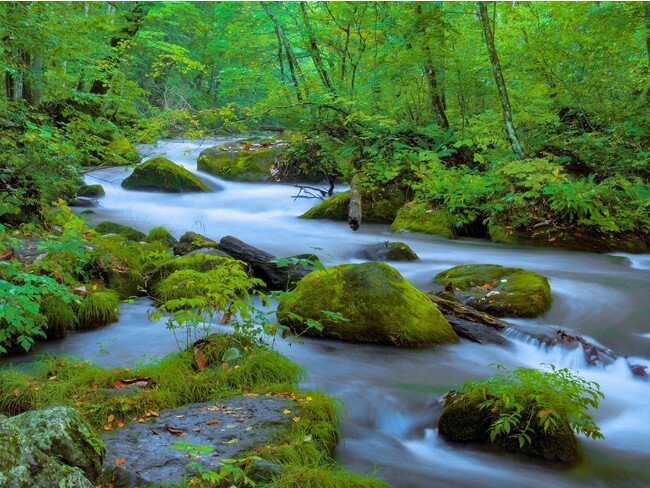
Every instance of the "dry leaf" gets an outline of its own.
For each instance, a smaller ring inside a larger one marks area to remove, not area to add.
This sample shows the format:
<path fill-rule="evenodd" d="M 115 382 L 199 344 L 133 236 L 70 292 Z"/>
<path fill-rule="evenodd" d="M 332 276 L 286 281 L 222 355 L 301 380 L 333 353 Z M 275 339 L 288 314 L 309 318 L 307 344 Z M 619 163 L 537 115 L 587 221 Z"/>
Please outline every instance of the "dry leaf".
<path fill-rule="evenodd" d="M 125 424 L 123 421 L 118 421 L 117 425 L 119 429 L 120 428 L 124 428 Z"/>
<path fill-rule="evenodd" d="M 216 425 L 220 423 L 220 421 L 215 419 L 213 419 L 206 422 L 207 425 Z"/>
<path fill-rule="evenodd" d="M 118 465 L 123 465 L 126 461 L 126 459 L 120 457 L 115 460 L 115 464 Z"/>
<path fill-rule="evenodd" d="M 110 423 L 105 425 L 104 425 L 103 429 L 106 431 L 109 431 L 113 429 L 112 423 L 111 425 Z"/>
<path fill-rule="evenodd" d="M 239 442 L 239 440 L 238 438 L 234 438 L 228 441 L 221 441 L 222 444 L 233 444 Z"/>
<path fill-rule="evenodd" d="M 183 431 L 184 430 L 174 428 L 169 426 L 170 425 L 165 425 L 165 429 L 170 433 L 176 436 L 187 436 L 187 432 Z"/>
<path fill-rule="evenodd" d="M 204 353 L 200 349 L 196 348 L 195 347 L 194 352 L 195 359 L 197 366 L 198 370 L 201 371 L 205 369 L 207 365 L 207 359 Z"/>
<path fill-rule="evenodd" d="M 286 415 L 288 415 L 292 413 L 292 411 L 287 409 L 286 409 L 282 412 Z"/>

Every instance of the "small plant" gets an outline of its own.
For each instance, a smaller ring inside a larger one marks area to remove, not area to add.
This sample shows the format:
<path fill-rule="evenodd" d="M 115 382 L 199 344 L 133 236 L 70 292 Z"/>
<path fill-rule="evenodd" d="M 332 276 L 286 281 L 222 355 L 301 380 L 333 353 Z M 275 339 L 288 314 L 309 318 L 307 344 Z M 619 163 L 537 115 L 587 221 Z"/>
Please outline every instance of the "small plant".
<path fill-rule="evenodd" d="M 505 371 L 482 381 L 468 381 L 463 386 L 469 398 L 480 401 L 479 408 L 493 413 L 495 419 L 489 427 L 490 439 L 493 443 L 499 436 L 508 436 L 518 440 L 520 447 L 532 442 L 531 436 L 540 429 L 544 432 L 553 432 L 561 422 L 567 422 L 574 431 L 595 439 L 604 438 L 592 415 L 588 413 L 588 409 L 597 409 L 600 401 L 604 396 L 597 383 L 584 380 L 576 373 L 566 368 L 559 369 L 552 365 L 548 371 L 520 367 L 514 370 L 507 370 L 501 365 L 496 366 Z"/>

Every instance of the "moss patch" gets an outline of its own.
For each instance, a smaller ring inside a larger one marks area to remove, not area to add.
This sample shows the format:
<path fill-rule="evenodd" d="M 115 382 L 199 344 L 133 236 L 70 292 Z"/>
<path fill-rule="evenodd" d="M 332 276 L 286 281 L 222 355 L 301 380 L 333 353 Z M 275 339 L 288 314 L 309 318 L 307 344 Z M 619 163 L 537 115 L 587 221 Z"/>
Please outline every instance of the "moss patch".
<path fill-rule="evenodd" d="M 84 329 L 100 327 L 119 320 L 119 306 L 120 300 L 117 292 L 110 290 L 94 292 L 82 299 L 78 312 L 79 324 L 79 328 Z"/>
<path fill-rule="evenodd" d="M 430 234 L 438 234 L 450 238 L 457 237 L 448 211 L 434 208 L 430 209 L 424 204 L 416 202 L 410 202 L 400 208 L 390 228 L 391 232 L 408 231 Z"/>
<path fill-rule="evenodd" d="M 399 209 L 404 205 L 405 199 L 405 194 L 401 189 L 394 187 L 389 187 L 388 189 L 371 193 L 362 191 L 362 220 L 366 222 L 377 223 L 389 223 L 393 221 Z M 299 217 L 301 218 L 341 220 L 346 221 L 348 217 L 348 208 L 350 200 L 350 192 L 346 191 L 335 195 L 317 205 Z"/>
<path fill-rule="evenodd" d="M 282 149 L 281 147 L 269 148 L 263 148 L 252 150 L 230 151 L 224 150 L 218 147 L 212 147 L 201 152 L 198 158 L 197 165 L 197 169 L 217 176 L 226 180 L 243 181 L 262 181 L 267 179 L 270 175 L 270 167 L 276 160 L 278 155 Z"/>
<path fill-rule="evenodd" d="M 518 268 L 505 267 L 498 265 L 486 264 L 488 265 L 460 265 L 439 273 L 435 278 L 436 282 L 445 286 L 450 284 L 463 294 L 463 301 L 468 305 L 496 316 L 523 317 L 536 317 L 547 311 L 552 303 L 552 298 L 550 286 L 546 277 L 533 272 Z"/>
<path fill-rule="evenodd" d="M 369 260 L 382 261 L 412 261 L 419 260 L 419 258 L 415 252 L 407 245 L 401 242 L 393 242 L 385 241 L 367 247 L 363 252 L 363 257 Z"/>
<path fill-rule="evenodd" d="M 177 255 L 184 255 L 189 253 L 189 252 L 204 248 L 210 248 L 215 249 L 219 246 L 217 242 L 202 235 L 191 231 L 184 234 L 179 240 L 178 242 L 173 245 L 173 252 Z"/>
<path fill-rule="evenodd" d="M 322 271 L 312 272 L 300 281 L 292 294 L 282 299 L 278 309 L 278 319 L 300 333 L 355 342 L 382 343 L 404 346 L 416 346 L 434 343 L 456 342 L 458 338 L 447 321 L 429 299 L 401 276 L 398 271 L 385 263 L 370 262 L 358 265 L 352 264 L 335 266 Z M 322 331 L 307 326 L 290 314 L 320 321 L 324 327 Z M 348 321 L 336 322 L 324 314 L 323 310 L 341 313 Z"/>
<path fill-rule="evenodd" d="M 105 221 L 96 225 L 94 229 L 96 232 L 103 235 L 108 234 L 116 234 L 121 235 L 132 241 L 142 241 L 146 239 L 146 234 L 131 227 L 113 222 Z"/>
<path fill-rule="evenodd" d="M 192 192 L 210 192 L 211 190 L 197 177 L 184 168 L 161 156 L 157 156 L 149 160 L 135 169 L 133 173 L 122 182 L 122 187 L 131 190 L 159 191 L 175 193 Z"/>
<path fill-rule="evenodd" d="M 156 241 L 162 242 L 166 246 L 170 247 L 177 242 L 177 241 L 169 231 L 165 227 L 159 226 L 151 229 L 148 234 L 147 238 L 149 242 Z"/>
<path fill-rule="evenodd" d="M 101 184 L 94 184 L 92 185 L 86 185 L 79 188 L 76 193 L 78 197 L 96 198 L 105 196 L 105 190 Z"/>

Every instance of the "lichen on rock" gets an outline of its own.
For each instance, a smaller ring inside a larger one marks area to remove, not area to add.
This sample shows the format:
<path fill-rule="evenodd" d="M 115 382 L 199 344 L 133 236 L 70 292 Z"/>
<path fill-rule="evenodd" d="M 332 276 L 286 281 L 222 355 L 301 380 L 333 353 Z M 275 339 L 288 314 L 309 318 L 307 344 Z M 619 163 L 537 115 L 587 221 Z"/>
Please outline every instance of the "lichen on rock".
<path fill-rule="evenodd" d="M 401 346 L 417 346 L 434 343 L 456 342 L 458 338 L 447 321 L 427 296 L 412 285 L 394 268 L 384 263 L 368 262 L 369 263 L 341 265 L 310 273 L 299 282 L 294 292 L 280 301 L 278 311 L 279 320 L 299 333 L 354 342 L 394 344 Z M 322 331 L 306 326 L 303 320 L 296 319 L 293 313 L 305 319 L 319 320 L 323 326 Z M 324 311 L 336 312 L 345 317 L 346 321 L 334 321 Z"/>

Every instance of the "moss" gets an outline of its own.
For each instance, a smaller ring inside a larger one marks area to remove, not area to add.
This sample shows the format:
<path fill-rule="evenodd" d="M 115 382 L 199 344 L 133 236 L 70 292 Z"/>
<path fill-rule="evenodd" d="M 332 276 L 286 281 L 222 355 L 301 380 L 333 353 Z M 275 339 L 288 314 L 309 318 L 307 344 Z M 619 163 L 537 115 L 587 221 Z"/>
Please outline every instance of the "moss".
<path fill-rule="evenodd" d="M 412 261 L 419 260 L 419 258 L 415 252 L 407 245 L 401 242 L 392 242 L 387 241 L 375 244 L 365 249 L 363 254 L 366 259 L 381 261 Z"/>
<path fill-rule="evenodd" d="M 96 198 L 105 196 L 105 190 L 101 184 L 94 184 L 92 185 L 88 185 L 82 186 L 77 189 L 76 195 L 79 197 L 83 197 Z"/>
<path fill-rule="evenodd" d="M 525 317 L 536 317 L 547 311 L 552 303 L 552 296 L 550 286 L 546 277 L 533 272 L 521 269 L 488 264 L 489 265 L 460 265 L 439 273 L 435 278 L 436 282 L 445 286 L 449 284 L 464 294 L 464 303 L 496 316 Z"/>
<path fill-rule="evenodd" d="M 404 205 L 405 199 L 405 194 L 400 188 L 390 186 L 386 190 L 370 192 L 362 191 L 362 215 L 363 221 L 373 223 L 389 223 L 393 221 L 399 209 Z M 315 219 L 347 220 L 348 216 L 348 208 L 351 194 L 347 191 L 335 195 L 317 205 L 302 215 L 300 218 Z"/>
<path fill-rule="evenodd" d="M 538 425 L 528 432 L 532 441 L 521 446 L 516 438 L 508 436 L 500 436 L 490 443 L 489 428 L 499 413 L 484 409 L 480 409 L 481 399 L 467 394 L 459 394 L 455 392 L 451 392 L 447 395 L 445 407 L 438 422 L 438 432 L 446 440 L 456 442 L 490 444 L 498 448 L 535 457 L 540 457 L 551 461 L 568 462 L 574 461 L 579 455 L 577 439 L 570 427 L 568 421 L 561 421 L 555 428 L 545 432 Z M 526 417 L 531 412 L 524 412 L 522 416 Z M 531 417 L 535 417 L 538 412 L 532 412 Z"/>
<path fill-rule="evenodd" d="M 147 238 L 150 242 L 153 241 L 157 241 L 161 242 L 170 247 L 178 241 L 173 236 L 164 226 L 159 226 L 151 229 L 148 234 Z"/>
<path fill-rule="evenodd" d="M 143 164 L 135 168 L 134 172 L 122 182 L 122 187 L 129 190 L 161 191 L 174 193 L 193 192 L 210 192 L 211 190 L 196 176 L 184 168 L 161 156 L 157 156 L 149 160 Z"/>
<path fill-rule="evenodd" d="M 205 150 L 200 153 L 197 163 L 197 169 L 217 176 L 227 180 L 242 181 L 257 181 L 266 180 L 270 175 L 270 167 L 275 161 L 282 147 L 257 149 L 250 151 L 245 150 L 239 151 L 225 151 L 218 147 L 212 147 Z"/>
<path fill-rule="evenodd" d="M 300 333 L 349 341 L 394 344 L 404 346 L 415 346 L 433 343 L 456 342 L 458 338 L 447 321 L 429 299 L 400 275 L 398 271 L 385 263 L 370 262 L 358 265 L 352 264 L 335 266 L 322 271 L 312 272 L 300 281 L 293 293 L 281 300 L 278 310 L 278 319 Z M 304 325 L 302 321 L 287 314 L 296 314 L 306 319 L 316 319 L 324 325 L 322 331 Z M 321 312 L 324 310 L 341 313 L 348 322 L 335 322 Z"/>
<path fill-rule="evenodd" d="M 217 249 L 218 243 L 215 241 L 195 232 L 189 231 L 182 235 L 178 242 L 173 245 L 173 252 L 177 255 L 184 255 L 189 253 L 189 252 L 203 248 L 208 248 Z"/>
<path fill-rule="evenodd" d="M 391 232 L 408 231 L 430 234 L 438 234 L 450 238 L 457 237 L 448 210 L 434 208 L 430 209 L 425 204 L 416 202 L 410 202 L 400 208 L 395 219 L 390 228 Z"/>
<path fill-rule="evenodd" d="M 62 299 L 52 296 L 47 296 L 41 300 L 40 305 L 39 313 L 43 315 L 47 324 L 44 331 L 48 339 L 59 339 L 65 337 L 67 330 L 73 330 L 78 327 L 79 321 L 71 303 L 63 301 Z"/>
<path fill-rule="evenodd" d="M 83 329 L 100 327 L 119 320 L 119 305 L 120 301 L 119 296 L 115 291 L 108 290 L 94 292 L 82 299 L 78 313 L 79 323 L 79 327 Z"/>
<path fill-rule="evenodd" d="M 138 163 L 142 159 L 138 151 L 128 139 L 124 135 L 119 135 L 114 138 L 106 148 L 104 152 L 104 158 L 105 162 L 111 165 L 120 166 L 134 164 Z"/>
<path fill-rule="evenodd" d="M 103 235 L 108 234 L 116 234 L 121 235 L 132 241 L 142 241 L 146 239 L 146 234 L 140 231 L 128 226 L 108 221 L 104 221 L 96 225 L 94 229 L 96 232 Z"/>

